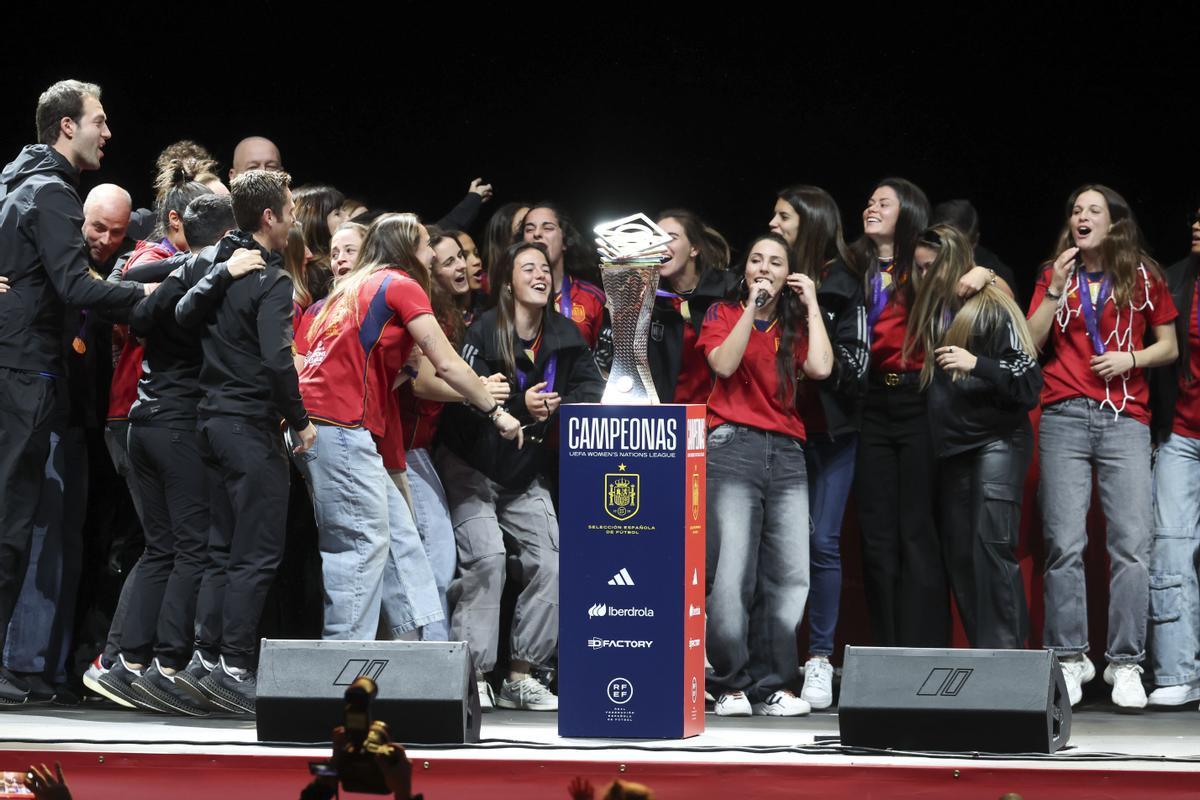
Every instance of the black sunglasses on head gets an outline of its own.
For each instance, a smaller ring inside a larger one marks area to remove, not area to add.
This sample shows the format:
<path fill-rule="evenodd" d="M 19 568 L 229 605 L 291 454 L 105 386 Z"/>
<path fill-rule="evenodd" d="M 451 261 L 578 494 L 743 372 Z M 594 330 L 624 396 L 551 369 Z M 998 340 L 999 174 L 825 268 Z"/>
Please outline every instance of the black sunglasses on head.
<path fill-rule="evenodd" d="M 936 230 L 929 228 L 922 232 L 918 238 L 918 245 L 924 245 L 936 249 L 940 249 L 943 244 L 943 240 Z"/>

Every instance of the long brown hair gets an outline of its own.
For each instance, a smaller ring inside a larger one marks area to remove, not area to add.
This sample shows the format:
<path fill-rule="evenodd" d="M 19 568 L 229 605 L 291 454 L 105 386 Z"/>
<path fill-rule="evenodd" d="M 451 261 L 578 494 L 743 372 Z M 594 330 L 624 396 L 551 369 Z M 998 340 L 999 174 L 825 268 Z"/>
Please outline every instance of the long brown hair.
<path fill-rule="evenodd" d="M 432 274 L 429 293 L 434 313 L 447 337 L 457 350 L 461 346 L 465 335 L 464 313 L 469 309 L 470 295 L 469 291 L 460 296 L 452 295 L 437 279 L 435 270 Z M 430 226 L 427 228 L 430 239 L 430 247 L 434 248 L 443 241 L 451 241 L 461 251 L 461 246 L 453 232 Z"/>
<path fill-rule="evenodd" d="M 696 274 L 700 275 L 708 269 L 725 270 L 731 261 L 730 245 L 721 233 L 707 224 L 696 213 L 680 208 L 663 210 L 656 217 L 658 223 L 668 218 L 674 219 L 682 226 L 691 245 L 696 248 L 697 254 L 695 258 Z"/>
<path fill-rule="evenodd" d="M 927 227 L 930 211 L 930 206 L 926 195 L 917 185 L 905 179 L 892 177 L 881 180 L 874 188 L 889 187 L 896 193 L 900 206 L 893 238 L 893 276 L 897 295 L 906 303 L 911 303 L 914 291 L 910 278 L 914 251 L 918 235 Z M 848 248 L 852 257 L 849 266 L 863 278 L 867 298 L 871 298 L 871 282 L 879 270 L 877 243 L 864 234 Z"/>
<path fill-rule="evenodd" d="M 839 258 L 849 267 L 852 263 L 850 252 L 844 240 L 843 228 L 839 209 L 833 198 L 824 189 L 809 185 L 796 185 L 781 190 L 777 195 L 777 199 L 787 202 L 798 217 L 798 227 L 796 239 L 790 249 L 798 271 L 807 275 L 819 287 L 826 265 Z"/>
<path fill-rule="evenodd" d="M 542 254 L 549 265 L 549 257 L 547 249 L 543 244 L 535 242 L 517 242 L 509 245 L 495 264 L 491 265 L 489 272 L 489 284 L 492 305 L 496 308 L 497 318 L 495 341 L 504 364 L 506 377 L 511 381 L 516 381 L 515 314 L 515 298 L 512 290 L 513 276 L 518 256 L 526 250 L 535 250 Z M 544 334 L 548 330 L 552 301 L 548 301 L 543 309 L 541 329 Z"/>
<path fill-rule="evenodd" d="M 804 307 L 795 292 L 791 291 L 785 284 L 776 303 L 774 312 L 780 333 L 780 342 L 776 352 L 777 398 L 785 407 L 792 403 L 796 396 L 797 380 L 795 358 L 795 342 L 798 330 L 802 330 L 807 334 L 807 315 Z M 746 255 L 742 263 L 742 278 L 734 291 L 736 299 L 743 303 L 752 302 L 749 298 L 749 287 L 744 279 L 746 265 L 755 246 L 761 241 L 770 241 L 780 245 L 786 254 L 788 274 L 799 272 L 798 265 L 794 259 L 793 252 L 783 237 L 773 232 L 757 235 L 746 248 Z M 809 302 L 816 302 L 814 297 Z"/>
<path fill-rule="evenodd" d="M 1151 275 L 1162 278 L 1160 266 L 1148 255 L 1142 234 L 1129 204 L 1118 192 L 1102 184 L 1086 184 L 1074 190 L 1066 203 L 1065 220 L 1054 251 L 1048 262 L 1052 264 L 1059 254 L 1074 245 L 1070 220 L 1079 196 L 1088 191 L 1095 191 L 1103 196 L 1107 204 L 1112 225 L 1100 245 L 1100 261 L 1106 274 L 1112 277 L 1112 298 L 1118 307 L 1134 303 L 1134 292 L 1138 279 L 1138 267 L 1144 265 Z"/>
<path fill-rule="evenodd" d="M 1010 323 L 1022 348 L 1031 358 L 1036 358 L 1036 347 L 1022 312 L 1015 302 L 1003 292 L 990 285 L 964 302 L 957 295 L 957 283 L 974 267 L 973 248 L 968 238 L 955 227 L 945 224 L 931 227 L 918 236 L 916 246 L 936 250 L 937 256 L 924 275 L 914 270 L 915 299 L 909 314 L 902 355 L 905 360 L 911 360 L 919 347 L 926 354 L 920 376 L 922 388 L 932 380 L 935 367 L 934 350 L 941 346 L 957 346 L 971 351 L 975 338 Z M 960 371 L 952 371 L 952 380 L 959 380 L 966 375 Z"/>
<path fill-rule="evenodd" d="M 417 258 L 421 225 L 417 215 L 410 213 L 388 213 L 379 217 L 369 226 L 361 249 L 355 264 L 332 291 L 313 324 L 309 341 L 315 341 L 315 335 L 322 330 L 329 319 L 342 319 L 351 315 L 358 323 L 358 296 L 363 285 L 379 270 L 392 268 L 401 270 L 414 279 L 428 295 L 430 288 L 430 276 L 426 267 Z"/>

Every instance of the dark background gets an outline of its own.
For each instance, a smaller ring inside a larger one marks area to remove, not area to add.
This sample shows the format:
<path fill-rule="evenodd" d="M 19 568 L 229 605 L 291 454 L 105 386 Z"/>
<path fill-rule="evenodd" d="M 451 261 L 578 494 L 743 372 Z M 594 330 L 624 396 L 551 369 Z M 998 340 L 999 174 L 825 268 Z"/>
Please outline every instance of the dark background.
<path fill-rule="evenodd" d="M 680 205 L 699 211 L 738 247 L 767 224 L 776 190 L 795 181 L 828 188 L 842 207 L 848 240 L 861 232 L 861 209 L 876 180 L 895 173 L 921 184 L 932 201 L 968 196 L 982 212 L 984 242 L 1008 262 L 1026 285 L 1056 240 L 1068 192 L 1085 181 L 1107 182 L 1132 202 L 1155 257 L 1168 265 L 1188 251 L 1187 217 L 1197 198 L 1197 15 L 1184 3 L 1138 11 L 1101 4 L 1046 9 L 1009 5 L 998 11 L 935 12 L 932 6 L 893 7 L 889 12 L 846 4 L 829 13 L 731 5 L 726 17 L 705 16 L 694 6 L 655 12 L 636 6 L 515 6 L 503 13 L 448 6 L 293 5 L 272 2 L 223 7 L 119 7 L 123 22 L 103 21 L 9 13 L 0 96 L 7 112 L 0 149 L 5 162 L 33 137 L 33 113 L 39 91 L 61 77 L 99 82 L 114 134 L 100 172 L 85 175 L 84 188 L 102 180 L 124 184 L 142 205 L 151 202 L 152 161 L 160 147 L 185 136 L 209 146 L 227 171 L 233 146 L 243 135 L 260 134 L 277 141 L 296 183 L 328 182 L 371 205 L 440 216 L 478 174 L 495 184 L 496 201 L 558 199 L 588 228 L 605 218 Z"/>

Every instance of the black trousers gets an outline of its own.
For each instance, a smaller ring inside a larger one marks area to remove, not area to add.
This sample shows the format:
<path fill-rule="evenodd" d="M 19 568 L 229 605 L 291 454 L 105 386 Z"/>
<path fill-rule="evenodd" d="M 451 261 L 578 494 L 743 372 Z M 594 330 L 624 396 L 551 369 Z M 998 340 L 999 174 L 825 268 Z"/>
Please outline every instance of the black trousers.
<path fill-rule="evenodd" d="M 288 461 L 280 431 L 239 418 L 218 417 L 201 420 L 198 427 L 202 455 L 206 468 L 211 501 L 208 561 L 197 602 L 197 648 L 207 657 L 222 655 L 229 667 L 254 668 L 258 631 L 265 600 L 283 555 L 289 484 Z"/>
<path fill-rule="evenodd" d="M 33 373 L 0 367 L 0 653 L 4 647 L 8 627 L 23 583 L 50 445 L 50 436 L 57 412 L 58 380 Z"/>
<path fill-rule="evenodd" d="M 894 387 L 872 387 L 867 394 L 857 456 L 854 490 L 861 532 L 864 584 L 873 643 L 878 646 L 946 647 L 950 632 L 949 599 L 942 554 L 934 517 L 936 470 L 924 395 L 914 384 Z"/>
<path fill-rule="evenodd" d="M 1024 479 L 1032 456 L 1032 433 L 1028 422 L 1005 438 L 941 461 L 940 528 L 948 571 L 958 609 L 971 646 L 978 648 L 1024 648 L 1029 628 L 1023 581 L 1015 552 L 1019 538 Z"/>
<path fill-rule="evenodd" d="M 132 424 L 128 435 L 129 457 L 141 500 L 145 547 L 136 570 L 131 573 L 127 609 L 121 632 L 120 649 L 129 661 L 145 663 L 153 652 L 164 666 L 176 669 L 186 666 L 192 651 L 197 590 L 206 565 L 210 516 L 206 478 L 197 431 Z"/>

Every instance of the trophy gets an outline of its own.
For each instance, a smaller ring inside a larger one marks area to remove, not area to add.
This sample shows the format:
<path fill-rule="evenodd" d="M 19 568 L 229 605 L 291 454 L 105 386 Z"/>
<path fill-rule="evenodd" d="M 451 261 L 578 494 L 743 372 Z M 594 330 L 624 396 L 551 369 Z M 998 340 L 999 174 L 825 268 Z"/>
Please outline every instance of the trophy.
<path fill-rule="evenodd" d="M 668 259 L 665 245 L 671 237 L 642 212 L 615 221 L 601 224 L 594 229 L 601 258 L 602 283 L 610 316 L 613 347 L 613 360 L 601 403 L 606 404 L 659 404 L 648 361 L 648 339 L 651 316 L 659 281 L 659 265 Z"/>

